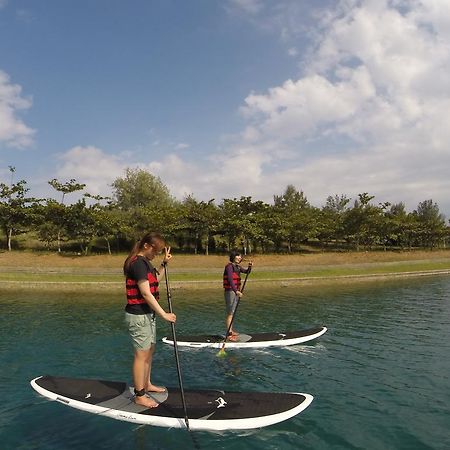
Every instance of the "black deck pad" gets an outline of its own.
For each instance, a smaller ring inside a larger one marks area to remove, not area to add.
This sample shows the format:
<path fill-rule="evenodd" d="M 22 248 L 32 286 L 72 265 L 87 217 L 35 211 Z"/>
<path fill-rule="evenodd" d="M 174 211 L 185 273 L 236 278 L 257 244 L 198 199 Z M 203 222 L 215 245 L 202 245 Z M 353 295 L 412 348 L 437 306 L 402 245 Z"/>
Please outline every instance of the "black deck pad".
<path fill-rule="evenodd" d="M 127 384 L 123 382 L 108 381 L 88 379 L 83 379 L 60 377 L 47 376 L 40 377 L 36 382 L 38 385 L 56 394 L 76 400 L 95 405 L 112 399 L 122 394 L 127 388 Z"/>
<path fill-rule="evenodd" d="M 216 391 L 185 391 L 185 397 L 187 408 L 188 417 L 195 419 L 223 420 L 261 417 L 279 413 L 289 410 L 301 404 L 305 399 L 304 395 L 285 393 L 224 392 Z M 143 413 L 153 415 L 182 418 L 184 415 L 180 392 L 178 389 L 170 389 L 168 399 L 157 408 L 149 410 Z"/>
<path fill-rule="evenodd" d="M 293 339 L 301 337 L 313 335 L 322 331 L 323 327 L 317 327 L 313 328 L 304 330 L 287 332 L 279 333 L 257 333 L 251 334 L 252 339 L 250 340 L 253 342 L 277 340 L 282 340 Z"/>
<path fill-rule="evenodd" d="M 237 341 L 229 341 L 232 342 L 259 342 L 283 340 L 299 338 L 300 337 L 313 335 L 323 330 L 323 327 L 310 328 L 310 329 L 280 333 L 276 332 L 268 333 L 257 333 L 243 334 L 239 336 Z M 221 343 L 224 339 L 224 335 L 202 334 L 204 335 L 189 335 L 177 336 L 177 342 L 185 342 L 216 343 Z M 242 336 L 242 340 L 238 339 Z"/>
<path fill-rule="evenodd" d="M 149 409 L 134 404 L 129 386 L 124 382 L 120 382 L 48 376 L 44 376 L 36 380 L 37 384 L 47 390 L 61 396 L 98 406 L 147 415 L 177 418 L 184 418 L 184 412 L 181 393 L 178 388 L 167 388 L 167 393 L 159 394 L 161 402 L 158 407 Z M 226 392 L 218 390 L 185 390 L 184 395 L 186 403 L 188 417 L 192 419 L 219 420 L 254 418 L 276 414 L 292 409 L 305 401 L 306 397 L 300 394 L 282 393 L 238 392 Z"/>

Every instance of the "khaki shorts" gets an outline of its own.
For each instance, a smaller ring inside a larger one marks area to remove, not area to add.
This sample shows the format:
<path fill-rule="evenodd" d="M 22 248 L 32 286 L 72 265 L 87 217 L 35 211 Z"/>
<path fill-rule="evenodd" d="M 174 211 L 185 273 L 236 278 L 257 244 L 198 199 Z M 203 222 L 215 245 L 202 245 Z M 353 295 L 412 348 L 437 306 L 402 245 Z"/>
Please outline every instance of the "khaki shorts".
<path fill-rule="evenodd" d="M 125 321 L 128 327 L 128 330 L 131 337 L 134 349 L 139 350 L 146 350 L 150 349 L 151 345 L 156 343 L 156 320 L 153 314 L 133 314 L 125 313 Z"/>

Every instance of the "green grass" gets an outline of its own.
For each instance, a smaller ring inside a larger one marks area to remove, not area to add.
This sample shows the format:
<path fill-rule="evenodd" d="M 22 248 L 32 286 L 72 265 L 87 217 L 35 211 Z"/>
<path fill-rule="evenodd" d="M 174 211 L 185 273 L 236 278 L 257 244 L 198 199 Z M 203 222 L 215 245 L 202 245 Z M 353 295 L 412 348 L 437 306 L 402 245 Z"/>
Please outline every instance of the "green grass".
<path fill-rule="evenodd" d="M 269 281 L 320 278 L 333 278 L 353 276 L 365 276 L 385 274 L 385 275 L 407 273 L 450 270 L 450 261 L 428 260 L 430 261 L 410 261 L 358 264 L 351 264 L 298 267 L 287 267 L 262 268 L 259 272 L 256 267 L 250 276 L 253 281 Z M 3 269 L 0 273 L 0 281 L 26 282 L 77 283 L 120 283 L 125 281 L 119 271 L 107 271 L 95 273 L 90 273 L 91 271 L 81 272 L 75 268 L 72 272 L 66 268 L 59 271 L 54 268 L 48 271 L 26 271 L 16 272 L 10 269 Z M 221 283 L 222 269 L 217 267 L 217 270 L 211 270 L 193 269 L 188 271 L 185 269 L 181 271 L 171 270 L 170 275 L 170 281 L 181 283 L 186 282 L 200 282 Z"/>
<path fill-rule="evenodd" d="M 123 277 L 110 275 L 92 275 L 70 274 L 58 274 L 54 273 L 50 274 L 36 273 L 12 273 L 4 272 L 0 274 L 0 281 L 31 282 L 62 282 L 66 283 L 95 282 L 119 282 L 123 281 Z"/>

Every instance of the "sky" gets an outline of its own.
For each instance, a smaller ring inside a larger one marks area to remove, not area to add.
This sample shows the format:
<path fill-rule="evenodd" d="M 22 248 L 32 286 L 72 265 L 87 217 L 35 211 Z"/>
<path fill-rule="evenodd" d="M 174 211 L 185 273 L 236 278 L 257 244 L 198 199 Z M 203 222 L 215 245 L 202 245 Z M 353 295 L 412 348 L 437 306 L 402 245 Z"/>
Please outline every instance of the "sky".
<path fill-rule="evenodd" d="M 111 182 L 125 174 L 126 168 L 142 168 L 159 177 L 179 201 L 189 194 L 204 201 L 247 196 L 270 203 L 291 184 L 304 193 L 312 206 L 323 207 L 328 196 L 345 195 L 354 201 L 361 192 L 375 196 L 373 202 L 405 203 L 407 211 L 413 211 L 421 201 L 432 199 L 449 219 L 450 213 L 450 1 L 444 0 L 49 0 L 0 0 L 0 182 L 11 182 L 10 166 L 15 167 L 14 180 L 25 179 L 32 196 L 57 198 L 48 181 L 56 177 L 62 183 L 72 179 L 85 184 L 89 194 L 112 195 Z"/>

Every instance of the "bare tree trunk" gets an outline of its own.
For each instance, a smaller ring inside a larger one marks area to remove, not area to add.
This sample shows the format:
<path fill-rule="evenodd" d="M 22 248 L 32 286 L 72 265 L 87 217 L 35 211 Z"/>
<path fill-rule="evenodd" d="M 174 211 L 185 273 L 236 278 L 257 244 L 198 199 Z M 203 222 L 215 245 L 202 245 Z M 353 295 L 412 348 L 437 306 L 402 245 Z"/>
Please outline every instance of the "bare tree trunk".
<path fill-rule="evenodd" d="M 12 249 L 11 243 L 12 239 L 12 228 L 9 228 L 7 236 L 7 238 L 8 244 L 7 242 L 8 247 L 8 251 L 11 251 Z"/>
<path fill-rule="evenodd" d="M 113 254 L 111 252 L 111 248 L 109 240 L 106 236 L 105 238 L 107 245 L 109 255 Z"/>

